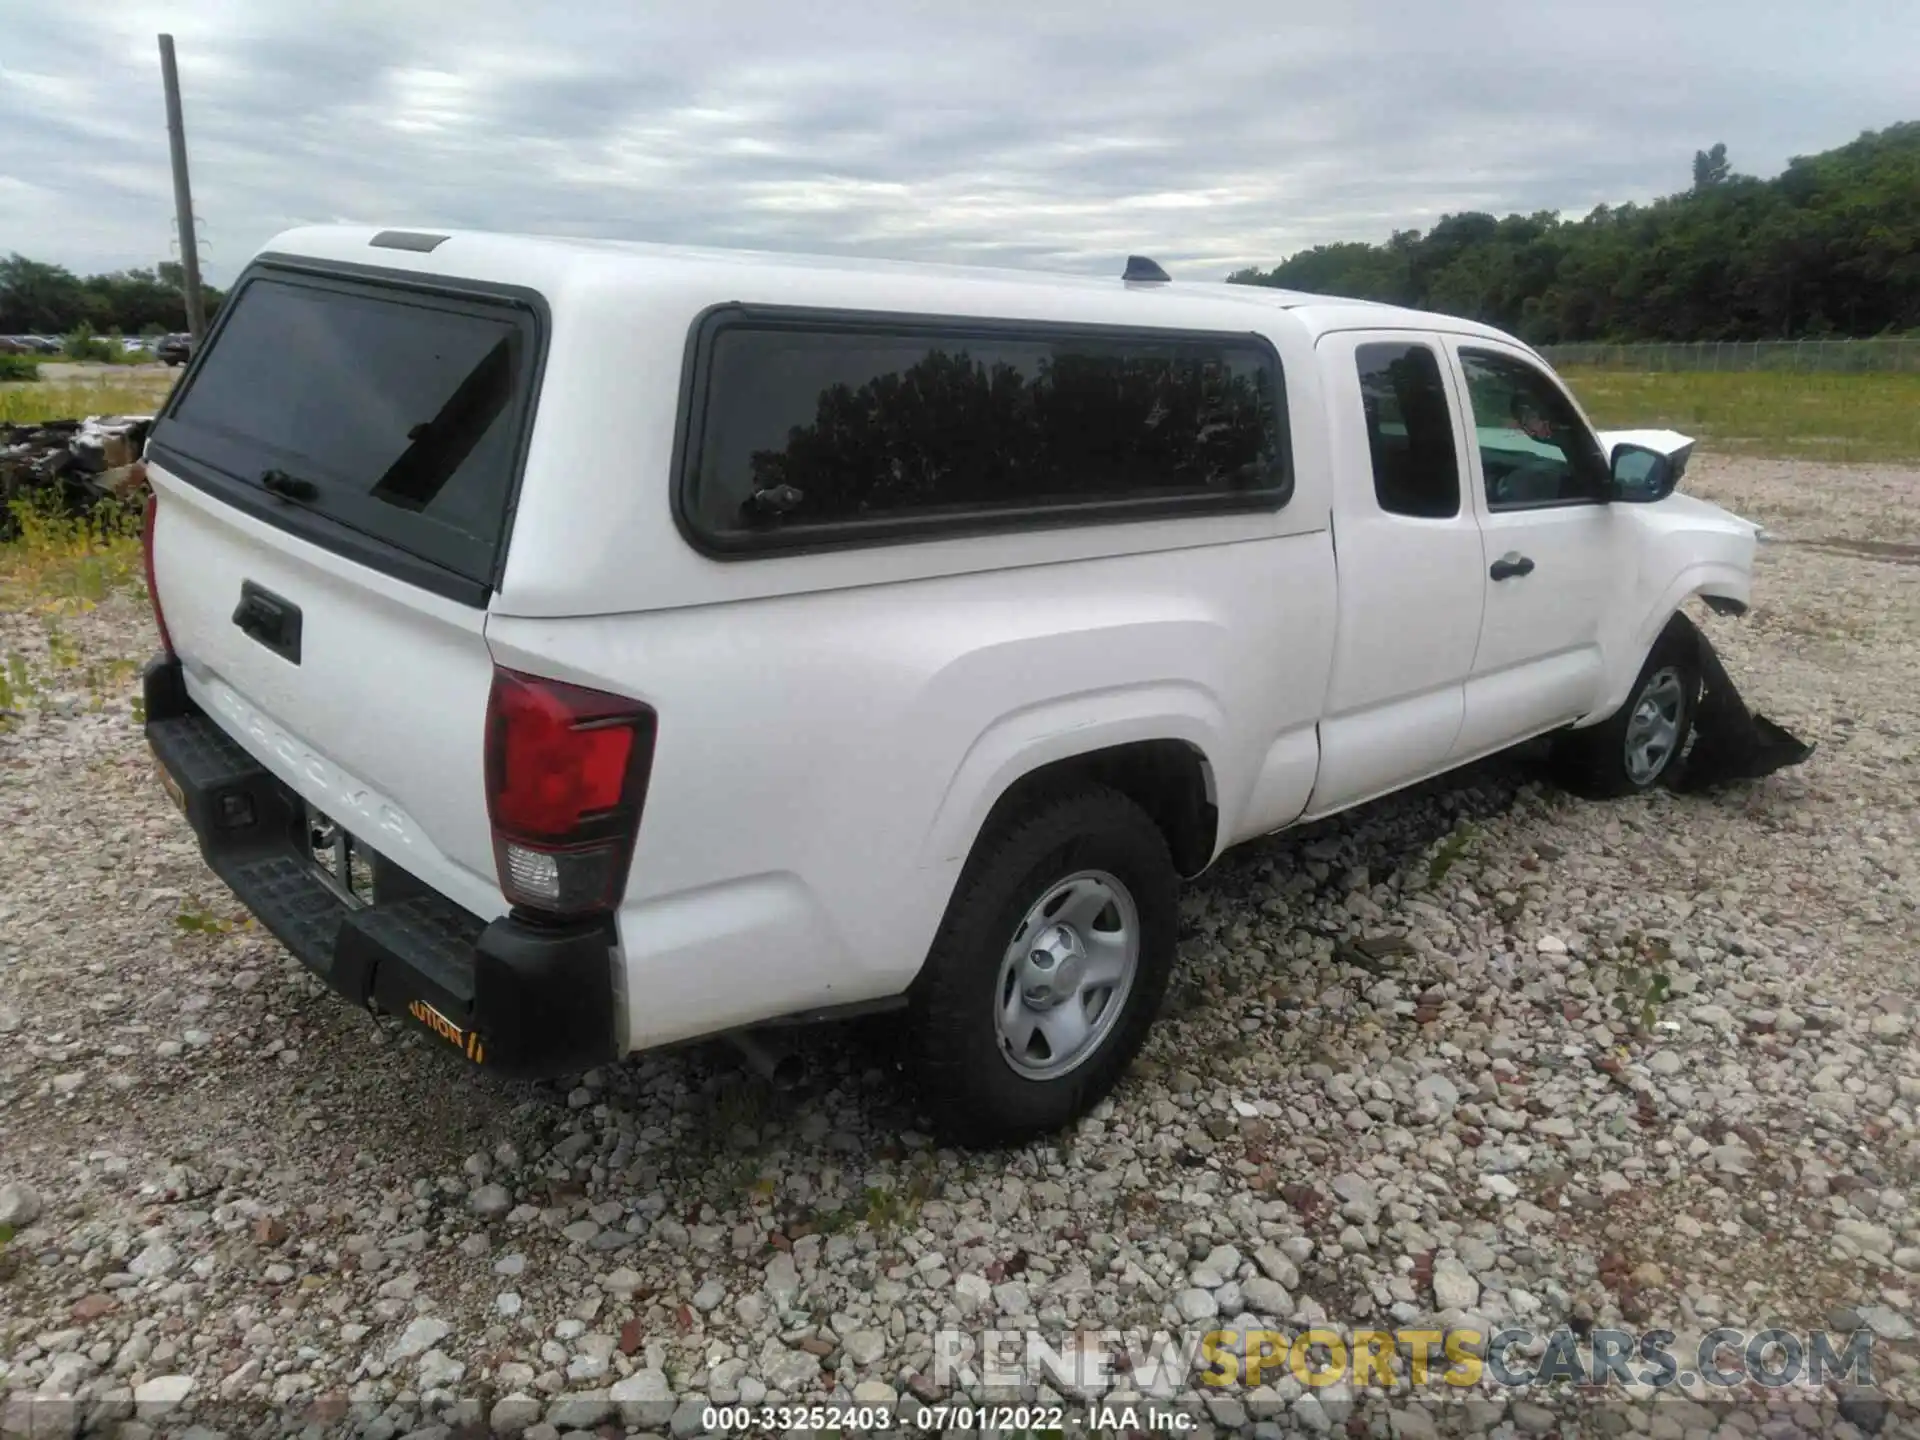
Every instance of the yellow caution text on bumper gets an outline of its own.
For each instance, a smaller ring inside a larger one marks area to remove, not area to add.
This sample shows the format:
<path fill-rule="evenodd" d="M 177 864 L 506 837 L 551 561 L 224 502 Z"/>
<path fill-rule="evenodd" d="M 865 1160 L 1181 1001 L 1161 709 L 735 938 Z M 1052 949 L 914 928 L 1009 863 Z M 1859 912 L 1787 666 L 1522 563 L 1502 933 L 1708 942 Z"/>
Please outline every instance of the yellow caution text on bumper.
<path fill-rule="evenodd" d="M 426 1002 L 417 999 L 410 1002 L 407 1008 L 410 1015 L 429 1030 L 464 1051 L 468 1059 L 476 1063 L 484 1063 L 485 1054 L 483 1041 L 477 1032 L 464 1029 L 450 1020 Z"/>

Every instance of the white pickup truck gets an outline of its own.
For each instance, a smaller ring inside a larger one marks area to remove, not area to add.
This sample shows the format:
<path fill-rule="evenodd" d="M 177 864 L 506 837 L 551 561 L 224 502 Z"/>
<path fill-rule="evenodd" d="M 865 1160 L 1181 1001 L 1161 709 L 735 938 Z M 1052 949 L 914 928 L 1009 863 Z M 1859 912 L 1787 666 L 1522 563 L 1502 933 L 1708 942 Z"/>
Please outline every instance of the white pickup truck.
<path fill-rule="evenodd" d="M 1234 844 L 1336 812 L 1547 731 L 1588 788 L 1624 794 L 1656 784 L 1684 747 L 1701 682 L 1697 648 L 1669 623 L 1690 595 L 1745 606 L 1756 527 L 1673 489 L 1690 444 L 1669 432 L 1601 436 L 1531 350 L 1490 327 L 1430 314 L 1258 288 L 1171 282 L 1147 260 L 1112 280 L 493 236 L 326 227 L 284 233 L 248 267 L 151 434 L 148 560 L 164 651 L 144 677 L 150 744 L 212 867 L 295 955 L 351 1000 L 409 1018 L 471 1062 L 512 1075 L 563 1075 L 647 1047 L 811 1018 L 898 1007 L 935 1122 L 962 1142 L 1002 1142 L 1064 1124 L 1108 1091 L 1144 1038 L 1176 956 L 1176 886 Z"/>

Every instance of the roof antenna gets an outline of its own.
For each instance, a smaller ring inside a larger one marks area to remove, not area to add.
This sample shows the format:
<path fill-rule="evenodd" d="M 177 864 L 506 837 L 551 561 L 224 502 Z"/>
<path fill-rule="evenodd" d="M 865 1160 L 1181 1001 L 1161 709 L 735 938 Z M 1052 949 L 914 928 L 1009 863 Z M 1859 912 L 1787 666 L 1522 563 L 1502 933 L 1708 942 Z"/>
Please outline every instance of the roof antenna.
<path fill-rule="evenodd" d="M 1123 275 L 1123 281 L 1131 283 L 1169 283 L 1171 278 L 1165 270 L 1151 258 L 1138 255 L 1129 255 Z"/>

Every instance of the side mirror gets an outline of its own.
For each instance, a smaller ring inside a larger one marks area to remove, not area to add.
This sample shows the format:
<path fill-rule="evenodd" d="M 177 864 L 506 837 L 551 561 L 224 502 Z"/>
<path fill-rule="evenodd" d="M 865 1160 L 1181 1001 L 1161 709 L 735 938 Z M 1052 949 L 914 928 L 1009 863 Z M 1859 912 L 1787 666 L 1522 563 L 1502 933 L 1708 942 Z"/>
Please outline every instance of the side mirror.
<path fill-rule="evenodd" d="M 1666 455 L 1645 446 L 1624 442 L 1614 447 L 1611 458 L 1611 500 L 1641 503 L 1661 500 L 1671 493 L 1678 479 L 1677 469 Z"/>

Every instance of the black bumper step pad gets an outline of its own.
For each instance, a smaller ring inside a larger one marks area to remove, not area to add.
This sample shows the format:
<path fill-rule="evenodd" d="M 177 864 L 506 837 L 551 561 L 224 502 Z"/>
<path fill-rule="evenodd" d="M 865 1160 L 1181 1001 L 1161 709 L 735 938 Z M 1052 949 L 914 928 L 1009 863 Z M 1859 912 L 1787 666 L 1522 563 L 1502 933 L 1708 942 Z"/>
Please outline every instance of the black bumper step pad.
<path fill-rule="evenodd" d="M 613 1058 L 615 1052 L 612 972 L 617 942 L 610 916 L 564 923 L 515 914 L 488 922 L 435 891 L 385 857 L 376 858 L 373 905 L 352 904 L 317 867 L 307 846 L 307 811 L 300 798 L 188 699 L 177 660 L 150 665 L 145 677 L 148 742 L 211 867 L 259 921 L 317 976 L 352 1002 L 411 1020 L 475 1062 L 509 1076 L 546 1077 L 574 1074 Z"/>

